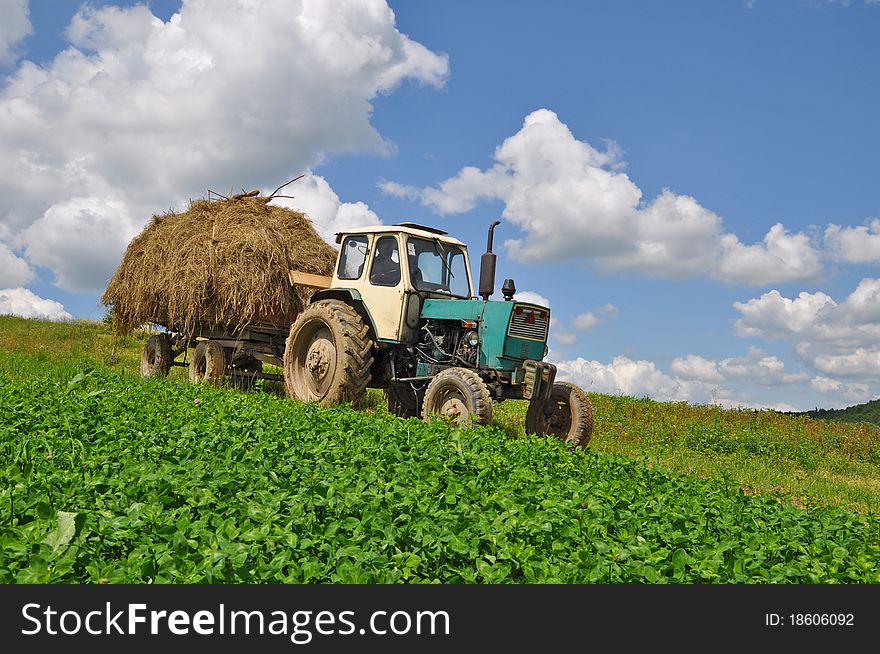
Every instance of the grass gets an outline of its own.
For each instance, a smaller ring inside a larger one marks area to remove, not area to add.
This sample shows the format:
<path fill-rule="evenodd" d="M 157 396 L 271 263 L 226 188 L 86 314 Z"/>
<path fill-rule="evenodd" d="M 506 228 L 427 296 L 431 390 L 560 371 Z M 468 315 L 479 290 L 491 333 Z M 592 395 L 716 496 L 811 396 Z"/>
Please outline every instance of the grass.
<path fill-rule="evenodd" d="M 880 583 L 880 526 L 875 515 L 878 497 L 877 427 L 821 422 L 801 417 L 592 394 L 597 427 L 589 450 L 572 453 L 560 442 L 523 435 L 524 403 L 496 404 L 495 426 L 469 431 L 388 416 L 377 391 L 371 391 L 366 411 L 342 407 L 325 410 L 292 402 L 274 392 L 243 393 L 186 384 L 182 368 L 169 380 L 142 380 L 134 373 L 145 333 L 117 339 L 103 323 L 48 323 L 0 317 L 0 582 L 569 582 Z"/>
<path fill-rule="evenodd" d="M 591 393 L 596 425 L 590 448 L 595 451 L 631 457 L 649 465 L 662 465 L 683 473 L 709 479 L 732 480 L 748 493 L 762 493 L 796 506 L 833 505 L 867 514 L 880 512 L 880 428 L 870 423 L 847 423 L 813 419 L 805 415 L 787 415 L 771 411 L 727 410 L 711 405 L 696 406 L 678 402 L 663 403 L 645 399 Z M 23 365 L 19 356 L 8 360 L 4 373 L 29 377 L 45 363 L 67 365 L 73 370 L 93 361 L 124 372 L 137 372 L 141 348 L 149 333 L 136 332 L 126 336 L 115 335 L 105 323 L 81 321 L 55 323 L 0 316 L 0 353 L 37 355 L 29 360 L 34 367 L 15 371 L 15 365 Z M 523 437 L 526 402 L 510 401 L 495 405 L 494 424 L 512 437 Z M 382 391 L 370 388 L 365 405 L 366 412 L 385 412 Z M 283 396 L 283 385 L 267 383 L 262 388 L 278 396 Z M 186 379 L 185 368 L 174 368 L 171 378 Z"/>

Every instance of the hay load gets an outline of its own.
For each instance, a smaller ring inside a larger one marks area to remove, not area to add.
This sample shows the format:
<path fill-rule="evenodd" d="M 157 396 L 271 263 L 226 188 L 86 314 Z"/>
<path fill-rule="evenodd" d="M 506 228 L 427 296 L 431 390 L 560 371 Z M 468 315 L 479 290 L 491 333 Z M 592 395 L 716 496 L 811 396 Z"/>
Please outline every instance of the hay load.
<path fill-rule="evenodd" d="M 290 269 L 325 276 L 332 275 L 337 252 L 316 233 L 310 221 L 304 214 L 282 207 L 270 205 L 268 197 L 260 197 L 254 191 L 227 199 L 191 201 L 188 211 L 157 215 L 129 245 L 119 266 L 102 297 L 102 302 L 111 307 L 114 328 L 124 332 L 149 321 L 192 335 L 204 324 L 234 331 L 248 324 L 290 325 L 315 289 L 292 286 L 287 275 Z"/>

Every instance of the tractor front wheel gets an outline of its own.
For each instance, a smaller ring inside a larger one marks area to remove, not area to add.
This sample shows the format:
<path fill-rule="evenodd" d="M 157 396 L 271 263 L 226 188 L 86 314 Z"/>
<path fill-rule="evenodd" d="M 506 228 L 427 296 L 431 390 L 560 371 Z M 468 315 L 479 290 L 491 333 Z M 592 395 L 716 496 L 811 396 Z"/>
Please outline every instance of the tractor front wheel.
<path fill-rule="evenodd" d="M 491 396 L 485 382 L 472 370 L 457 367 L 443 370 L 432 379 L 425 392 L 422 411 L 423 419 L 427 421 L 432 416 L 440 416 L 452 420 L 460 426 L 485 425 L 491 423 L 493 410 Z"/>
<path fill-rule="evenodd" d="M 553 383 L 549 397 L 546 401 L 534 400 L 530 402 L 525 421 L 526 432 L 540 435 L 553 435 L 574 446 L 587 447 L 593 430 L 593 410 L 588 396 L 579 386 L 566 382 Z"/>

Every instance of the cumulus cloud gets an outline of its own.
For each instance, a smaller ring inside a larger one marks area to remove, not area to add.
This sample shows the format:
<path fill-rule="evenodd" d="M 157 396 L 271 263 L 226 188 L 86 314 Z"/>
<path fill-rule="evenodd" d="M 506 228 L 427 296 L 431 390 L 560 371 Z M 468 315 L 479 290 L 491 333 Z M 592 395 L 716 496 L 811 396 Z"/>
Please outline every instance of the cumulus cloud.
<path fill-rule="evenodd" d="M 392 148 L 370 123 L 373 98 L 391 92 L 406 80 L 432 87 L 442 86 L 448 73 L 448 57 L 432 52 L 397 30 L 393 13 L 384 0 L 297 1 L 185 0 L 179 12 L 163 23 L 144 4 L 128 8 L 83 6 L 65 31 L 70 45 L 44 66 L 23 60 L 0 89 L 0 218 L 15 239 L 22 238 L 33 261 L 53 269 L 59 284 L 72 289 L 96 288 L 111 273 L 129 234 L 153 213 L 185 206 L 186 200 L 212 190 L 266 187 L 284 181 L 289 173 L 312 169 L 329 153 L 347 151 L 391 152 Z M 343 222 L 371 216 L 365 205 L 340 203 L 335 218 Z M 331 194 L 314 179 L 314 193 Z M 81 273 L 72 270 L 77 260 L 89 269 Z M 58 227 L 57 238 L 48 233 Z"/>
<path fill-rule="evenodd" d="M 710 382 L 720 382 L 723 378 L 715 361 L 707 359 L 698 355 L 690 354 L 686 356 L 675 358 L 670 365 L 670 371 L 683 378 L 697 381 Z"/>
<path fill-rule="evenodd" d="M 289 207 L 303 212 L 309 217 L 320 236 L 329 243 L 334 243 L 335 233 L 362 226 L 381 225 L 381 220 L 364 202 L 342 202 L 324 178 L 310 173 L 284 190 L 292 194 L 293 198 L 277 198 L 272 200 L 273 204 Z"/>
<path fill-rule="evenodd" d="M 619 356 L 614 358 L 610 364 L 604 364 L 598 361 L 588 360 L 581 357 L 571 360 L 559 360 L 554 362 L 557 366 L 557 379 L 571 381 L 588 391 L 595 392 L 638 397 L 649 397 L 659 400 L 688 400 L 691 395 L 682 383 L 659 370 L 653 362 L 642 360 L 633 360 L 625 356 Z"/>
<path fill-rule="evenodd" d="M 622 171 L 621 149 L 612 143 L 603 151 L 577 139 L 553 111 L 541 109 L 526 116 L 521 130 L 504 141 L 494 152 L 495 165 L 484 170 L 470 166 L 434 187 L 418 188 L 385 181 L 379 184 L 387 194 L 417 200 L 441 214 L 465 213 L 484 200 L 501 200 L 504 204 L 503 216 L 524 231 L 524 237 L 504 243 L 512 257 L 528 262 L 591 259 L 604 269 L 676 278 L 683 278 L 706 274 L 727 281 L 757 285 L 812 278 L 823 270 L 819 255 L 805 234 L 791 234 L 780 224 L 773 226 L 761 243 L 743 245 L 734 234 L 725 232 L 721 218 L 688 195 L 677 194 L 666 188 L 650 202 L 644 202 L 640 188 Z"/>
<path fill-rule="evenodd" d="M 0 23 L 0 66 L 12 63 L 16 57 L 16 49 L 19 43 L 33 31 L 29 18 L 28 0 L 0 0 L 0 15 L 2 19 Z"/>
<path fill-rule="evenodd" d="M 550 300 L 543 296 L 535 292 L 529 291 L 517 291 L 514 297 L 515 300 L 519 302 L 530 303 L 550 308 Z"/>
<path fill-rule="evenodd" d="M 21 235 L 28 257 L 33 263 L 51 269 L 56 276 L 55 283 L 61 288 L 81 292 L 100 292 L 105 288 L 113 271 L 119 263 L 120 254 L 139 230 L 140 221 L 132 215 L 124 201 L 117 198 L 76 197 L 54 204 Z"/>
<path fill-rule="evenodd" d="M 564 346 L 573 346 L 577 341 L 577 335 L 570 331 L 553 319 L 551 317 L 550 339 L 557 344 Z"/>
<path fill-rule="evenodd" d="M 802 382 L 807 380 L 807 375 L 800 373 L 786 373 L 784 362 L 775 356 L 767 355 L 758 348 L 750 347 L 745 357 L 731 357 L 716 361 L 692 354 L 674 359 L 670 365 L 670 371 L 682 379 L 705 382 L 718 382 L 744 380 L 766 386 L 774 386 Z"/>
<path fill-rule="evenodd" d="M 587 331 L 592 329 L 601 322 L 598 317 L 592 312 L 585 312 L 575 317 L 573 324 L 576 329 L 583 331 Z"/>
<path fill-rule="evenodd" d="M 573 321 L 574 328 L 580 331 L 588 331 L 594 328 L 601 322 L 607 319 L 615 316 L 619 314 L 619 310 L 612 304 L 607 304 L 594 310 L 584 312 L 576 316 Z"/>
<path fill-rule="evenodd" d="M 818 251 L 812 247 L 808 236 L 801 233 L 789 234 L 781 223 L 777 223 L 767 232 L 762 244 L 744 245 L 734 235 L 726 234 L 721 239 L 723 253 L 715 276 L 725 280 L 754 285 L 763 285 L 770 281 L 779 283 L 816 278 L 822 271 L 822 265 Z"/>
<path fill-rule="evenodd" d="M 25 288 L 9 288 L 0 290 L 0 315 L 14 315 L 26 318 L 37 318 L 53 320 L 66 320 L 71 319 L 71 315 L 66 311 L 61 303 L 52 300 L 41 298 Z"/>
<path fill-rule="evenodd" d="M 842 404 L 859 403 L 863 403 L 871 398 L 870 389 L 867 384 L 851 383 L 845 384 L 838 380 L 822 376 L 816 376 L 810 380 L 810 385 L 812 389 L 826 396 L 839 400 L 843 400 Z"/>
<path fill-rule="evenodd" d="M 34 274 L 28 263 L 18 256 L 4 243 L 0 240 L 0 287 L 7 287 L 18 286 L 26 284 L 33 279 Z"/>
<path fill-rule="evenodd" d="M 795 298 L 787 298 L 774 290 L 746 302 L 734 302 L 734 308 L 742 314 L 735 324 L 735 332 L 742 336 L 761 338 L 765 340 L 786 340 L 792 343 L 795 352 L 809 365 L 819 372 L 835 377 L 847 378 L 852 382 L 880 382 L 880 280 L 866 277 L 841 303 L 822 292 L 810 293 L 802 292 Z"/>
<path fill-rule="evenodd" d="M 617 356 L 609 363 L 579 358 L 569 360 L 559 359 L 552 351 L 549 356 L 557 366 L 557 377 L 561 380 L 572 381 L 589 391 L 638 397 L 648 397 L 660 401 L 685 401 L 695 403 L 710 403 L 728 407 L 759 408 L 772 408 L 780 410 L 795 410 L 791 405 L 757 400 L 744 394 L 741 389 L 755 383 L 768 387 L 786 385 L 807 384 L 809 377 L 804 374 L 786 372 L 784 363 L 776 357 L 767 355 L 757 348 L 750 348 L 745 356 L 728 358 L 716 361 L 694 354 L 678 357 L 671 362 L 668 372 L 661 370 L 653 361 L 635 360 L 625 355 Z"/>
<path fill-rule="evenodd" d="M 873 219 L 868 226 L 847 227 L 831 224 L 826 228 L 824 236 L 827 248 L 836 259 L 847 262 L 856 263 L 871 263 L 880 261 L 880 219 Z"/>

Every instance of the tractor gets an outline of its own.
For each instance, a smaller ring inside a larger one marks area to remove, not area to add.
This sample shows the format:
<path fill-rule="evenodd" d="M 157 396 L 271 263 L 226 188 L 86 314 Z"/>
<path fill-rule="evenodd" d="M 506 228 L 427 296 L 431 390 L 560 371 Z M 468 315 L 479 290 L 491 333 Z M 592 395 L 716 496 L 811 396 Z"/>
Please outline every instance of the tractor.
<path fill-rule="evenodd" d="M 593 428 L 592 406 L 586 393 L 575 384 L 556 381 L 556 366 L 545 361 L 550 317 L 549 308 L 515 300 L 516 287 L 512 279 L 506 279 L 501 288 L 503 300 L 489 300 L 495 290 L 496 255 L 492 251 L 494 230 L 500 220 L 489 226 L 487 248 L 480 261 L 479 297 L 475 294 L 466 245 L 439 229 L 406 222 L 390 226 L 372 226 L 336 234 L 340 249 L 332 278 L 290 271 L 290 282 L 318 289 L 290 328 L 283 351 L 283 376 L 287 395 L 298 400 L 326 405 L 361 402 L 368 387 L 383 388 L 389 411 L 401 417 L 443 417 L 464 426 L 490 424 L 495 402 L 513 399 L 529 400 L 525 427 L 527 433 L 555 436 L 575 446 L 587 447 Z"/>

